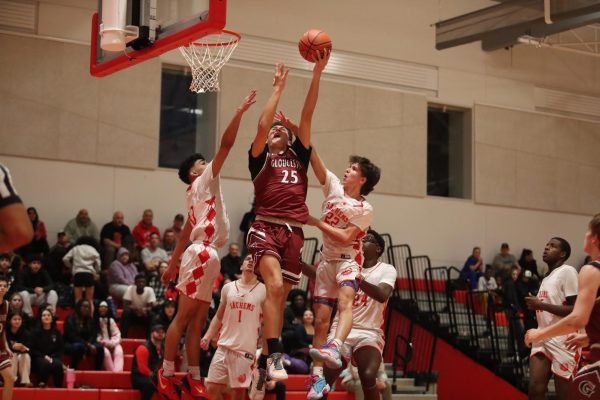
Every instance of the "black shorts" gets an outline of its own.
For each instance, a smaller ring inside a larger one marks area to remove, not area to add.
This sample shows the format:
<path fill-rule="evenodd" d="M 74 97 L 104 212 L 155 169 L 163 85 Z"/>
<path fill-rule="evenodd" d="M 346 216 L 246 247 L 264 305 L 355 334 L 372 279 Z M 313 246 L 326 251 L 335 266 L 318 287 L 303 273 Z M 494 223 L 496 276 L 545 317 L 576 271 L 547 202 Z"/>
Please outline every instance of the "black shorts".
<path fill-rule="evenodd" d="M 94 276 L 94 274 L 85 272 L 83 273 L 76 273 L 73 277 L 73 286 L 76 287 L 90 287 L 94 286 L 95 281 Z"/>

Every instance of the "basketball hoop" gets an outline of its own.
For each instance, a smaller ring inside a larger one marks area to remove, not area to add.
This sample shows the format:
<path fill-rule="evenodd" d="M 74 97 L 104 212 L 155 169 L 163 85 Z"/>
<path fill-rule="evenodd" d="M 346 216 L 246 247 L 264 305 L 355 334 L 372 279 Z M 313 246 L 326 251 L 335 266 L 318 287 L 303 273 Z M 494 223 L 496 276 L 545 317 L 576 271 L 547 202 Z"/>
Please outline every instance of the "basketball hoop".
<path fill-rule="evenodd" d="M 221 69 L 229 59 L 231 55 L 237 46 L 241 37 L 238 33 L 227 30 L 222 30 L 221 32 L 205 36 L 193 42 L 186 46 L 178 47 L 181 53 L 188 63 L 192 71 L 192 82 L 190 86 L 190 90 L 197 93 L 211 92 L 215 92 L 219 91 L 219 82 L 218 77 Z"/>

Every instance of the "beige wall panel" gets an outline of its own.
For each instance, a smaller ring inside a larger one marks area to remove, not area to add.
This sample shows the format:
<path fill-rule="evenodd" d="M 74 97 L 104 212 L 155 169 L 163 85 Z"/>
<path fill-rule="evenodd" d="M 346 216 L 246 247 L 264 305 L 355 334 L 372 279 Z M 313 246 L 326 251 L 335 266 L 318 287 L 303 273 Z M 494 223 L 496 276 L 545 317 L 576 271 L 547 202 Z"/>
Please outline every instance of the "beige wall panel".
<path fill-rule="evenodd" d="M 517 190 L 516 183 L 517 167 L 516 154 L 514 151 L 492 146 L 486 144 L 478 143 L 475 147 L 476 154 L 475 179 L 475 200 L 480 203 L 484 203 L 510 206 L 516 204 L 517 198 Z"/>
<path fill-rule="evenodd" d="M 516 176 L 517 198 L 515 205 L 525 208 L 544 209 L 552 210 L 556 208 L 555 192 L 557 187 L 556 175 L 556 159 L 519 152 L 517 153 L 517 172 Z"/>
<path fill-rule="evenodd" d="M 349 163 L 349 156 L 356 153 L 359 146 L 354 144 L 359 140 L 359 135 L 354 131 L 333 131 L 335 132 L 315 133 L 313 137 L 313 142 L 315 147 L 326 166 L 330 170 L 338 176 L 342 176 Z M 310 184 L 318 185 L 317 180 L 311 180 Z"/>
<path fill-rule="evenodd" d="M 555 180 L 555 187 L 556 209 L 574 213 L 587 212 L 586 210 L 581 210 L 580 204 L 579 202 L 581 189 L 579 185 L 579 166 L 575 163 L 568 161 L 560 160 L 556 160 L 554 182 Z"/>
<path fill-rule="evenodd" d="M 363 87 L 357 87 L 355 99 L 354 129 L 373 129 L 389 127 L 397 127 L 402 124 L 404 103 L 404 96 L 409 96 L 401 92 Z M 344 113 L 344 110 L 339 111 Z"/>
<path fill-rule="evenodd" d="M 497 146 L 508 149 L 517 150 L 519 141 L 519 130 L 514 115 L 515 111 L 500 108 L 476 105 L 474 113 L 475 113 L 474 135 L 476 143 L 482 143 L 490 145 Z"/>
<path fill-rule="evenodd" d="M 600 208 L 600 168 L 582 165 L 580 165 L 579 168 L 578 181 L 580 192 L 580 212 L 592 215 L 599 212 Z"/>
<path fill-rule="evenodd" d="M 89 43 L 90 37 L 91 17 L 98 7 L 87 0 L 78 2 L 77 7 L 66 5 L 60 5 L 42 1 L 39 6 L 38 29 L 38 34 L 43 35 L 80 41 Z"/>
<path fill-rule="evenodd" d="M 555 157 L 578 164 L 584 161 L 582 157 L 584 149 L 587 145 L 581 141 L 580 123 L 577 120 L 566 118 L 547 116 L 549 130 L 555 133 L 553 138 L 555 142 Z"/>
<path fill-rule="evenodd" d="M 534 98 L 534 85 L 529 82 L 518 81 L 509 79 L 499 78 L 492 76 L 486 76 L 485 83 L 485 101 L 489 103 L 527 109 L 535 109 Z"/>
<path fill-rule="evenodd" d="M 415 126 L 413 125 L 421 126 L 426 125 L 427 121 L 427 100 L 425 96 L 406 94 L 403 98 L 403 125 L 408 126 Z"/>
<path fill-rule="evenodd" d="M 158 143 L 158 138 L 151 138 L 107 124 L 99 123 L 98 131 L 97 158 L 97 163 L 104 164 L 137 167 L 153 169 L 157 167 Z"/>
<path fill-rule="evenodd" d="M 59 115 L 58 157 L 59 159 L 83 162 L 97 162 L 98 123 L 94 120 L 72 113 L 65 111 L 61 111 Z"/>
<path fill-rule="evenodd" d="M 99 94 L 99 87 L 102 80 L 91 76 L 89 72 L 89 65 L 86 61 L 89 56 L 89 48 L 86 46 L 68 45 L 61 45 L 60 47 L 62 58 L 62 68 L 61 72 L 60 85 L 58 89 L 58 102 L 63 109 L 83 116 L 97 120 L 98 116 Z"/>
<path fill-rule="evenodd" d="M 444 68 L 438 70 L 439 77 L 438 96 L 441 102 L 448 102 L 467 107 L 472 107 L 475 102 L 479 99 L 486 99 L 485 75 L 462 71 Z"/>
<path fill-rule="evenodd" d="M 600 167 L 600 123 L 595 123 L 580 121 L 578 124 L 580 135 L 581 163 L 591 165 L 595 167 Z"/>

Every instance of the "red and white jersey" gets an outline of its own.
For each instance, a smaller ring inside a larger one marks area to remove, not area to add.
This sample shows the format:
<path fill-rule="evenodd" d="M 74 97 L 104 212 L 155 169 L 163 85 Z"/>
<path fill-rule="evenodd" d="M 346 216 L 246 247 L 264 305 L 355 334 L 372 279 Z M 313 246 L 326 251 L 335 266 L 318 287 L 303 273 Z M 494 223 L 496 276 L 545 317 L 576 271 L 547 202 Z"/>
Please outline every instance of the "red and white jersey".
<path fill-rule="evenodd" d="M 229 222 L 223 197 L 221 192 L 219 176 L 213 177 L 212 166 L 212 162 L 207 164 L 203 173 L 190 184 L 186 192 L 186 198 L 188 210 L 188 218 L 193 227 L 190 236 L 190 241 L 195 242 L 206 242 L 217 248 L 224 246 L 227 242 L 229 237 Z"/>
<path fill-rule="evenodd" d="M 575 268 L 565 264 L 555 269 L 547 276 L 543 279 L 538 293 L 537 298 L 544 303 L 555 305 L 567 305 L 566 297 L 576 296 L 578 291 L 578 274 Z M 538 326 L 540 329 L 556 323 L 564 318 L 546 311 L 537 310 L 536 315 Z M 558 343 L 564 343 L 567 336 L 563 335 L 548 339 Z"/>
<path fill-rule="evenodd" d="M 345 195 L 343 186 L 340 181 L 331 171 L 327 171 L 326 180 L 322 188 L 325 196 L 325 200 L 322 206 L 322 213 L 321 220 L 334 227 L 343 229 L 352 224 L 360 228 L 362 232 L 354 240 L 352 244 L 348 245 L 341 245 L 333 240 L 327 235 L 323 235 L 323 248 L 322 252 L 326 259 L 331 259 L 340 258 L 342 254 L 350 256 L 350 258 L 356 260 L 360 267 L 362 264 L 362 238 L 365 234 L 373 220 L 373 209 L 371 205 L 362 198 L 358 200 Z"/>
<path fill-rule="evenodd" d="M 357 329 L 377 332 L 378 334 L 383 335 L 384 315 L 387 303 L 381 303 L 373 299 L 359 289 L 355 296 L 353 304 L 353 319 L 352 330 Z M 365 281 L 377 286 L 381 283 L 387 284 L 394 288 L 397 277 L 397 272 L 395 267 L 386 263 L 378 262 L 375 266 L 361 270 Z M 331 331 L 335 331 L 338 323 L 338 315 L 337 313 L 332 324 Z"/>
<path fill-rule="evenodd" d="M 264 284 L 257 281 L 249 285 L 243 284 L 241 280 L 236 280 L 223 286 L 221 293 L 221 302 L 225 303 L 225 310 L 222 321 L 222 326 L 218 342 L 218 346 L 222 346 L 234 351 L 255 354 L 258 343 L 259 334 L 261 326 L 262 304 L 266 298 L 266 289 Z"/>

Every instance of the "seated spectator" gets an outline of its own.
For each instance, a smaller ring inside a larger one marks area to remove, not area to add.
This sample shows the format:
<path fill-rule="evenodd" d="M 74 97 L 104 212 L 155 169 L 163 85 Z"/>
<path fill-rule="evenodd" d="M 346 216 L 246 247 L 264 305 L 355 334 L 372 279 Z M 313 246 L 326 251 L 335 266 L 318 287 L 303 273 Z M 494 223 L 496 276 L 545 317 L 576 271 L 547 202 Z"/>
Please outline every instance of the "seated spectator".
<path fill-rule="evenodd" d="M 23 312 L 29 316 L 33 316 L 32 303 L 39 306 L 44 303 L 49 303 L 55 311 L 58 299 L 58 295 L 54 289 L 54 284 L 48 273 L 43 267 L 40 256 L 30 256 L 27 265 L 18 277 L 16 286 L 23 300 Z"/>
<path fill-rule="evenodd" d="M 156 301 L 155 294 L 152 288 L 146 285 L 146 278 L 144 274 L 138 274 L 135 278 L 135 285 L 130 286 L 125 293 L 123 297 L 123 313 L 121 319 L 121 329 L 123 337 L 127 337 L 130 325 L 135 324 L 140 324 L 149 327 L 152 321 L 153 317 L 152 309 Z"/>
<path fill-rule="evenodd" d="M 73 286 L 75 303 L 82 299 L 85 292 L 85 297 L 93 308 L 94 288 L 95 281 L 99 280 L 100 266 L 101 266 L 100 257 L 98 250 L 98 243 L 94 238 L 86 236 L 81 236 L 76 242 L 75 246 L 63 257 L 63 261 L 67 267 L 71 267 L 73 278 Z"/>
<path fill-rule="evenodd" d="M 296 327 L 303 324 L 303 319 L 304 313 L 307 308 L 307 297 L 305 291 L 298 289 L 292 289 L 289 294 L 287 299 L 290 303 L 285 307 L 284 311 L 282 335 L 282 340 L 284 347 L 284 351 L 289 354 L 292 346 L 298 346 L 294 343 L 296 339 Z"/>
<path fill-rule="evenodd" d="M 9 313 L 21 315 L 22 319 L 22 326 L 26 329 L 33 329 L 30 316 L 23 311 L 23 299 L 22 295 L 18 292 L 14 292 L 9 299 Z"/>
<path fill-rule="evenodd" d="M 225 279 L 229 279 L 231 282 L 239 278 L 240 272 L 240 268 L 242 261 L 242 259 L 239 253 L 239 245 L 236 243 L 231 243 L 229 246 L 228 254 L 222 258 L 221 257 L 220 264 L 221 268 L 220 271 Z"/>
<path fill-rule="evenodd" d="M 18 253 L 27 258 L 28 255 L 47 255 L 49 251 L 49 247 L 45 225 L 39 218 L 37 211 L 34 207 L 30 207 L 26 210 L 33 227 L 34 235 L 32 241 L 26 245 L 18 249 Z"/>
<path fill-rule="evenodd" d="M 13 272 L 11 268 L 11 259 L 10 254 L 6 253 L 2 253 L 0 256 L 0 274 L 4 275 L 8 282 L 8 291 L 6 295 L 8 298 L 16 289 L 15 284 L 14 286 L 15 278 Z"/>
<path fill-rule="evenodd" d="M 309 370 L 310 359 L 308 354 L 311 347 L 315 330 L 314 329 L 314 314 L 312 310 L 306 309 L 303 314 L 302 324 L 296 325 L 294 339 L 290 342 L 289 357 L 285 363 L 287 372 L 294 374 L 306 374 Z"/>
<path fill-rule="evenodd" d="M 113 215 L 112 221 L 105 224 L 102 229 L 100 234 L 101 250 L 102 266 L 106 268 L 108 266 L 115 260 L 118 249 L 124 247 L 129 238 L 132 240 L 131 232 L 128 226 L 124 224 L 124 214 L 120 211 L 116 211 Z"/>
<path fill-rule="evenodd" d="M 522 252 L 521 256 L 518 262 L 521 268 L 525 271 L 530 271 L 532 275 L 532 280 L 540 281 L 540 277 L 536 260 L 534 258 L 532 250 L 524 248 Z"/>
<path fill-rule="evenodd" d="M 143 249 L 149 246 L 150 242 L 150 234 L 155 233 L 160 236 L 160 232 L 158 228 L 153 225 L 153 211 L 149 209 L 144 210 L 142 220 L 134 227 L 133 232 L 135 243 L 138 249 Z"/>
<path fill-rule="evenodd" d="M 167 330 L 176 313 L 176 302 L 171 298 L 167 298 L 164 302 L 158 313 L 153 320 L 153 325 L 158 324 L 163 325 Z"/>
<path fill-rule="evenodd" d="M 89 356 L 95 357 L 95 370 L 101 370 L 104 358 L 104 354 L 103 345 L 97 341 L 98 334 L 91 312 L 91 303 L 86 299 L 80 299 L 75 305 L 74 312 L 68 316 L 64 324 L 65 353 L 71 357 L 71 367 L 77 369 L 79 363 L 84 357 Z"/>
<path fill-rule="evenodd" d="M 56 284 L 61 283 L 66 285 L 70 285 L 72 276 L 71 273 L 71 269 L 64 264 L 63 259 L 71 247 L 71 243 L 68 236 L 65 232 L 58 232 L 57 237 L 57 241 L 55 245 L 51 247 L 49 252 L 45 260 L 45 265 L 46 269 L 55 283 Z"/>
<path fill-rule="evenodd" d="M 31 341 L 30 352 L 33 365 L 33 369 L 37 376 L 39 387 L 47 387 L 48 376 L 52 374 L 55 387 L 62 387 L 63 379 L 63 365 L 61 359 L 64 347 L 63 336 L 57 328 L 52 313 L 44 309 L 40 315 L 40 321 L 37 327 L 33 332 L 32 337 L 36 339 Z"/>
<path fill-rule="evenodd" d="M 121 334 L 119 328 L 112 315 L 111 310 L 106 301 L 101 301 L 98 307 L 98 311 L 96 319 L 96 328 L 98 333 L 97 342 L 103 345 L 104 349 L 104 356 L 103 363 L 104 369 L 108 371 L 119 372 L 123 371 L 124 363 L 124 355 L 121 343 Z"/>
<path fill-rule="evenodd" d="M 484 275 L 479 278 L 478 283 L 477 290 L 482 291 L 486 291 L 495 290 L 498 288 L 497 283 L 495 279 L 492 275 L 492 269 L 490 265 L 486 266 Z"/>
<path fill-rule="evenodd" d="M 112 262 L 108 270 L 108 274 L 109 294 L 120 301 L 128 287 L 135 284 L 135 277 L 138 273 L 138 269 L 135 264 L 129 262 L 130 260 L 130 253 L 126 248 L 122 247 L 117 251 L 117 259 Z"/>
<path fill-rule="evenodd" d="M 518 265 L 516 257 L 512 254 L 510 254 L 510 249 L 508 243 L 502 243 L 500 252 L 494 258 L 492 264 L 495 274 L 501 274 L 503 282 L 504 281 L 511 277 L 511 268 L 516 267 L 520 270 L 520 266 Z"/>
<path fill-rule="evenodd" d="M 76 217 L 70 220 L 65 226 L 64 231 L 73 242 L 76 242 L 80 237 L 87 236 L 99 240 L 99 232 L 97 227 L 95 223 L 90 219 L 89 215 L 88 210 L 84 209 L 80 209 Z"/>
<path fill-rule="evenodd" d="M 156 299 L 155 307 L 161 307 L 165 301 L 166 297 L 165 296 L 168 286 L 163 283 L 161 278 L 164 273 L 168 268 L 168 263 L 164 261 L 161 261 L 158 268 L 158 271 L 149 272 L 147 275 L 148 277 L 148 284 L 154 291 Z"/>
<path fill-rule="evenodd" d="M 177 244 L 177 239 L 174 232 L 170 227 L 169 229 L 165 230 L 163 237 L 162 246 L 162 247 L 167 253 L 169 257 L 171 256 Z"/>
<path fill-rule="evenodd" d="M 136 349 L 132 364 L 131 375 L 131 383 L 133 388 L 140 390 L 141 394 L 141 400 L 151 400 L 156 390 L 155 384 L 152 381 L 151 374 L 159 368 L 163 352 L 165 333 L 165 327 L 161 325 L 153 325 L 151 329 L 150 338 Z"/>
<path fill-rule="evenodd" d="M 31 387 L 33 386 L 30 380 L 31 362 L 31 358 L 29 353 L 30 337 L 26 328 L 23 324 L 23 317 L 21 313 L 13 313 L 9 312 L 6 333 L 6 338 L 8 346 L 12 354 L 11 362 L 13 378 L 16 382 L 20 376 L 20 385 L 26 387 Z"/>
<path fill-rule="evenodd" d="M 174 232 L 176 239 L 177 243 L 180 239 L 181 241 L 181 236 L 185 222 L 185 217 L 181 214 L 177 214 L 174 218 L 172 227 L 170 229 Z M 188 238 L 184 238 L 185 241 Z"/>
<path fill-rule="evenodd" d="M 155 233 L 151 233 L 148 246 L 141 251 L 141 258 L 146 271 L 150 272 L 157 271 L 159 265 L 161 261 L 169 262 L 169 257 L 165 250 L 159 247 L 160 242 L 160 238 L 159 234 Z"/>
<path fill-rule="evenodd" d="M 520 268 L 514 266 L 511 270 L 510 277 L 503 282 L 503 296 L 504 307 L 509 318 L 509 322 L 514 333 L 518 348 L 519 349 L 514 349 L 514 343 L 509 340 L 509 352 L 519 351 L 520 356 L 525 357 L 527 356 L 528 350 L 524 344 L 524 339 L 525 331 L 519 313 L 521 309 L 521 302 L 517 285 Z"/>
<path fill-rule="evenodd" d="M 479 277 L 483 276 L 483 263 L 481 255 L 481 251 L 480 247 L 474 247 L 471 255 L 467 259 L 461 271 L 460 276 L 462 280 L 469 282 L 471 289 L 476 290 L 477 288 Z"/>
<path fill-rule="evenodd" d="M 519 279 L 516 283 L 518 296 L 523 317 L 523 322 L 525 331 L 539 327 L 538 326 L 536 316 L 536 311 L 528 309 L 525 299 L 529 296 L 536 296 L 540 286 L 540 282 L 533 278 L 533 273 L 529 270 L 523 269 Z"/>

